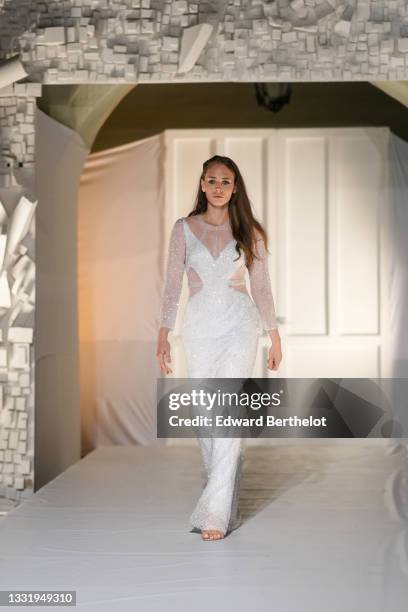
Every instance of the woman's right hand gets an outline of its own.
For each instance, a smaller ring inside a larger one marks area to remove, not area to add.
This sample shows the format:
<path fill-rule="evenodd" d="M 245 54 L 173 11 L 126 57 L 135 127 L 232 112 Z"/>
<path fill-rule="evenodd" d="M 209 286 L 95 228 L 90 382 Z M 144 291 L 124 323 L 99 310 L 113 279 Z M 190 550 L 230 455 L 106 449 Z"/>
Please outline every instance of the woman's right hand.
<path fill-rule="evenodd" d="M 156 354 L 161 371 L 165 374 L 169 374 L 172 373 L 172 369 L 166 364 L 171 362 L 171 349 L 170 344 L 167 338 L 167 330 L 165 331 L 161 329 L 159 335 Z"/>

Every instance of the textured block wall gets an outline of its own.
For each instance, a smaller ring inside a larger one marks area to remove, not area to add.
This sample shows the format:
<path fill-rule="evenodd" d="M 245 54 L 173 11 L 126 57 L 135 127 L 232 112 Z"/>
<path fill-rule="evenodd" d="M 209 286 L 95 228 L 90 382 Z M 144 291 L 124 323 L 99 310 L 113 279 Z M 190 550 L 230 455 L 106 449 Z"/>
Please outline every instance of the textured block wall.
<path fill-rule="evenodd" d="M 35 97 L 41 94 L 41 84 L 16 84 L 0 90 L 0 245 L 0 411 L 0 495 L 17 500 L 31 492 L 33 484 L 34 432 L 34 357 L 33 346 L 35 287 L 34 241 L 35 237 L 34 215 L 36 204 L 33 197 L 35 128 L 34 119 Z"/>
<path fill-rule="evenodd" d="M 180 81 L 361 80 L 405 80 L 408 74 L 408 3 L 404 0 L 279 0 L 273 1 L 251 0 L 202 1 L 176 0 L 65 0 L 50 2 L 46 0 L 0 0 L 0 23 L 1 57 L 8 57 L 14 53 L 19 53 L 31 80 L 46 83 L 97 82 Z M 190 27 L 209 23 L 212 27 L 210 38 L 203 44 L 196 62 L 187 72 L 180 74 L 179 66 L 183 35 Z"/>

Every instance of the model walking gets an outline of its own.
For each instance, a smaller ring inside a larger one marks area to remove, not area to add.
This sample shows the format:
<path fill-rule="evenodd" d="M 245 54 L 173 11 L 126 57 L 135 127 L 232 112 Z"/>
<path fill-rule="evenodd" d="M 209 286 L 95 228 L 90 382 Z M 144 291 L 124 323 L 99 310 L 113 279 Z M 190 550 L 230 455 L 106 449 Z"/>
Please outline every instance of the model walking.
<path fill-rule="evenodd" d="M 264 328 L 272 340 L 266 367 L 276 371 L 282 359 L 281 347 L 267 265 L 267 239 L 265 231 L 253 215 L 243 179 L 237 166 L 230 158 L 216 155 L 204 163 L 194 209 L 186 218 L 178 219 L 173 227 L 170 239 L 165 284 L 162 299 L 157 355 L 161 371 L 165 374 L 171 373 L 171 358 L 168 332 L 174 328 L 184 271 L 188 274 L 189 298 L 183 315 L 181 334 L 190 378 L 247 378 L 251 376 L 256 355 L 259 335 Z M 207 475 L 207 483 L 190 518 L 192 528 L 200 531 L 204 540 L 219 539 L 240 525 L 238 502 L 243 447 L 241 438 L 198 438 Z M 246 290 L 245 277 L 247 268 L 253 301 Z"/>

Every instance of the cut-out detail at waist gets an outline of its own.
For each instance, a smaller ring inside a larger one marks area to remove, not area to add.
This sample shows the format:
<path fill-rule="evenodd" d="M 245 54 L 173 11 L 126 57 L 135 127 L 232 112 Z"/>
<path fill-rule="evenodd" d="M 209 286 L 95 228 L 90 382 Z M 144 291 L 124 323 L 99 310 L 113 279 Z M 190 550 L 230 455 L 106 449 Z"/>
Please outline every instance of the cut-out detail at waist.
<path fill-rule="evenodd" d="M 226 280 L 224 284 L 229 285 L 233 287 L 238 287 L 243 286 L 241 287 L 246 287 L 246 285 L 245 281 L 236 280 L 232 279 L 233 280 Z M 199 281 L 190 281 L 187 285 L 193 289 L 199 289 L 204 286 L 205 283 L 203 283 Z"/>
<path fill-rule="evenodd" d="M 245 281 L 243 281 L 236 279 L 227 280 L 224 283 L 230 286 L 246 286 L 246 285 Z M 199 288 L 203 287 L 205 283 L 198 281 L 191 281 L 187 284 L 189 288 Z"/>
<path fill-rule="evenodd" d="M 228 291 L 232 291 L 248 295 L 247 287 L 245 281 L 240 279 L 226 279 L 220 283 L 217 283 L 216 287 L 211 283 L 207 284 L 200 281 L 190 281 L 188 285 L 190 297 L 192 297 L 198 293 L 204 292 L 205 294 L 221 291 L 221 294 L 224 290 Z"/>
<path fill-rule="evenodd" d="M 200 288 L 204 285 L 203 284 L 201 281 L 189 281 L 188 283 L 188 287 L 193 288 Z"/>

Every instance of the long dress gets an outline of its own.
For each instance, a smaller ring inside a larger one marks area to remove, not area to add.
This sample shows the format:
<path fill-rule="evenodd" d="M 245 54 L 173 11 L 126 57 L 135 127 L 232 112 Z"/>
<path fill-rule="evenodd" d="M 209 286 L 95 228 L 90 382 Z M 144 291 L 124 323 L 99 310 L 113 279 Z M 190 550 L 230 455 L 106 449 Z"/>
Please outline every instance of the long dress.
<path fill-rule="evenodd" d="M 246 266 L 243 252 L 238 256 L 229 221 L 221 225 L 215 226 L 206 222 L 200 215 L 177 219 L 172 230 L 169 246 L 166 275 L 161 307 L 160 326 L 174 329 L 183 277 L 186 271 L 189 289 L 189 296 L 181 324 L 181 336 L 185 353 L 189 378 L 247 378 L 251 376 L 256 355 L 259 336 L 263 330 L 277 329 L 274 302 L 271 290 L 265 246 L 261 236 L 257 235 L 254 247 L 257 256 L 248 272 L 252 299 L 246 289 Z M 240 520 L 238 499 L 243 457 L 242 438 L 199 437 L 199 443 L 207 476 L 207 482 L 189 520 L 193 530 L 215 529 L 227 533 L 239 526 Z"/>

